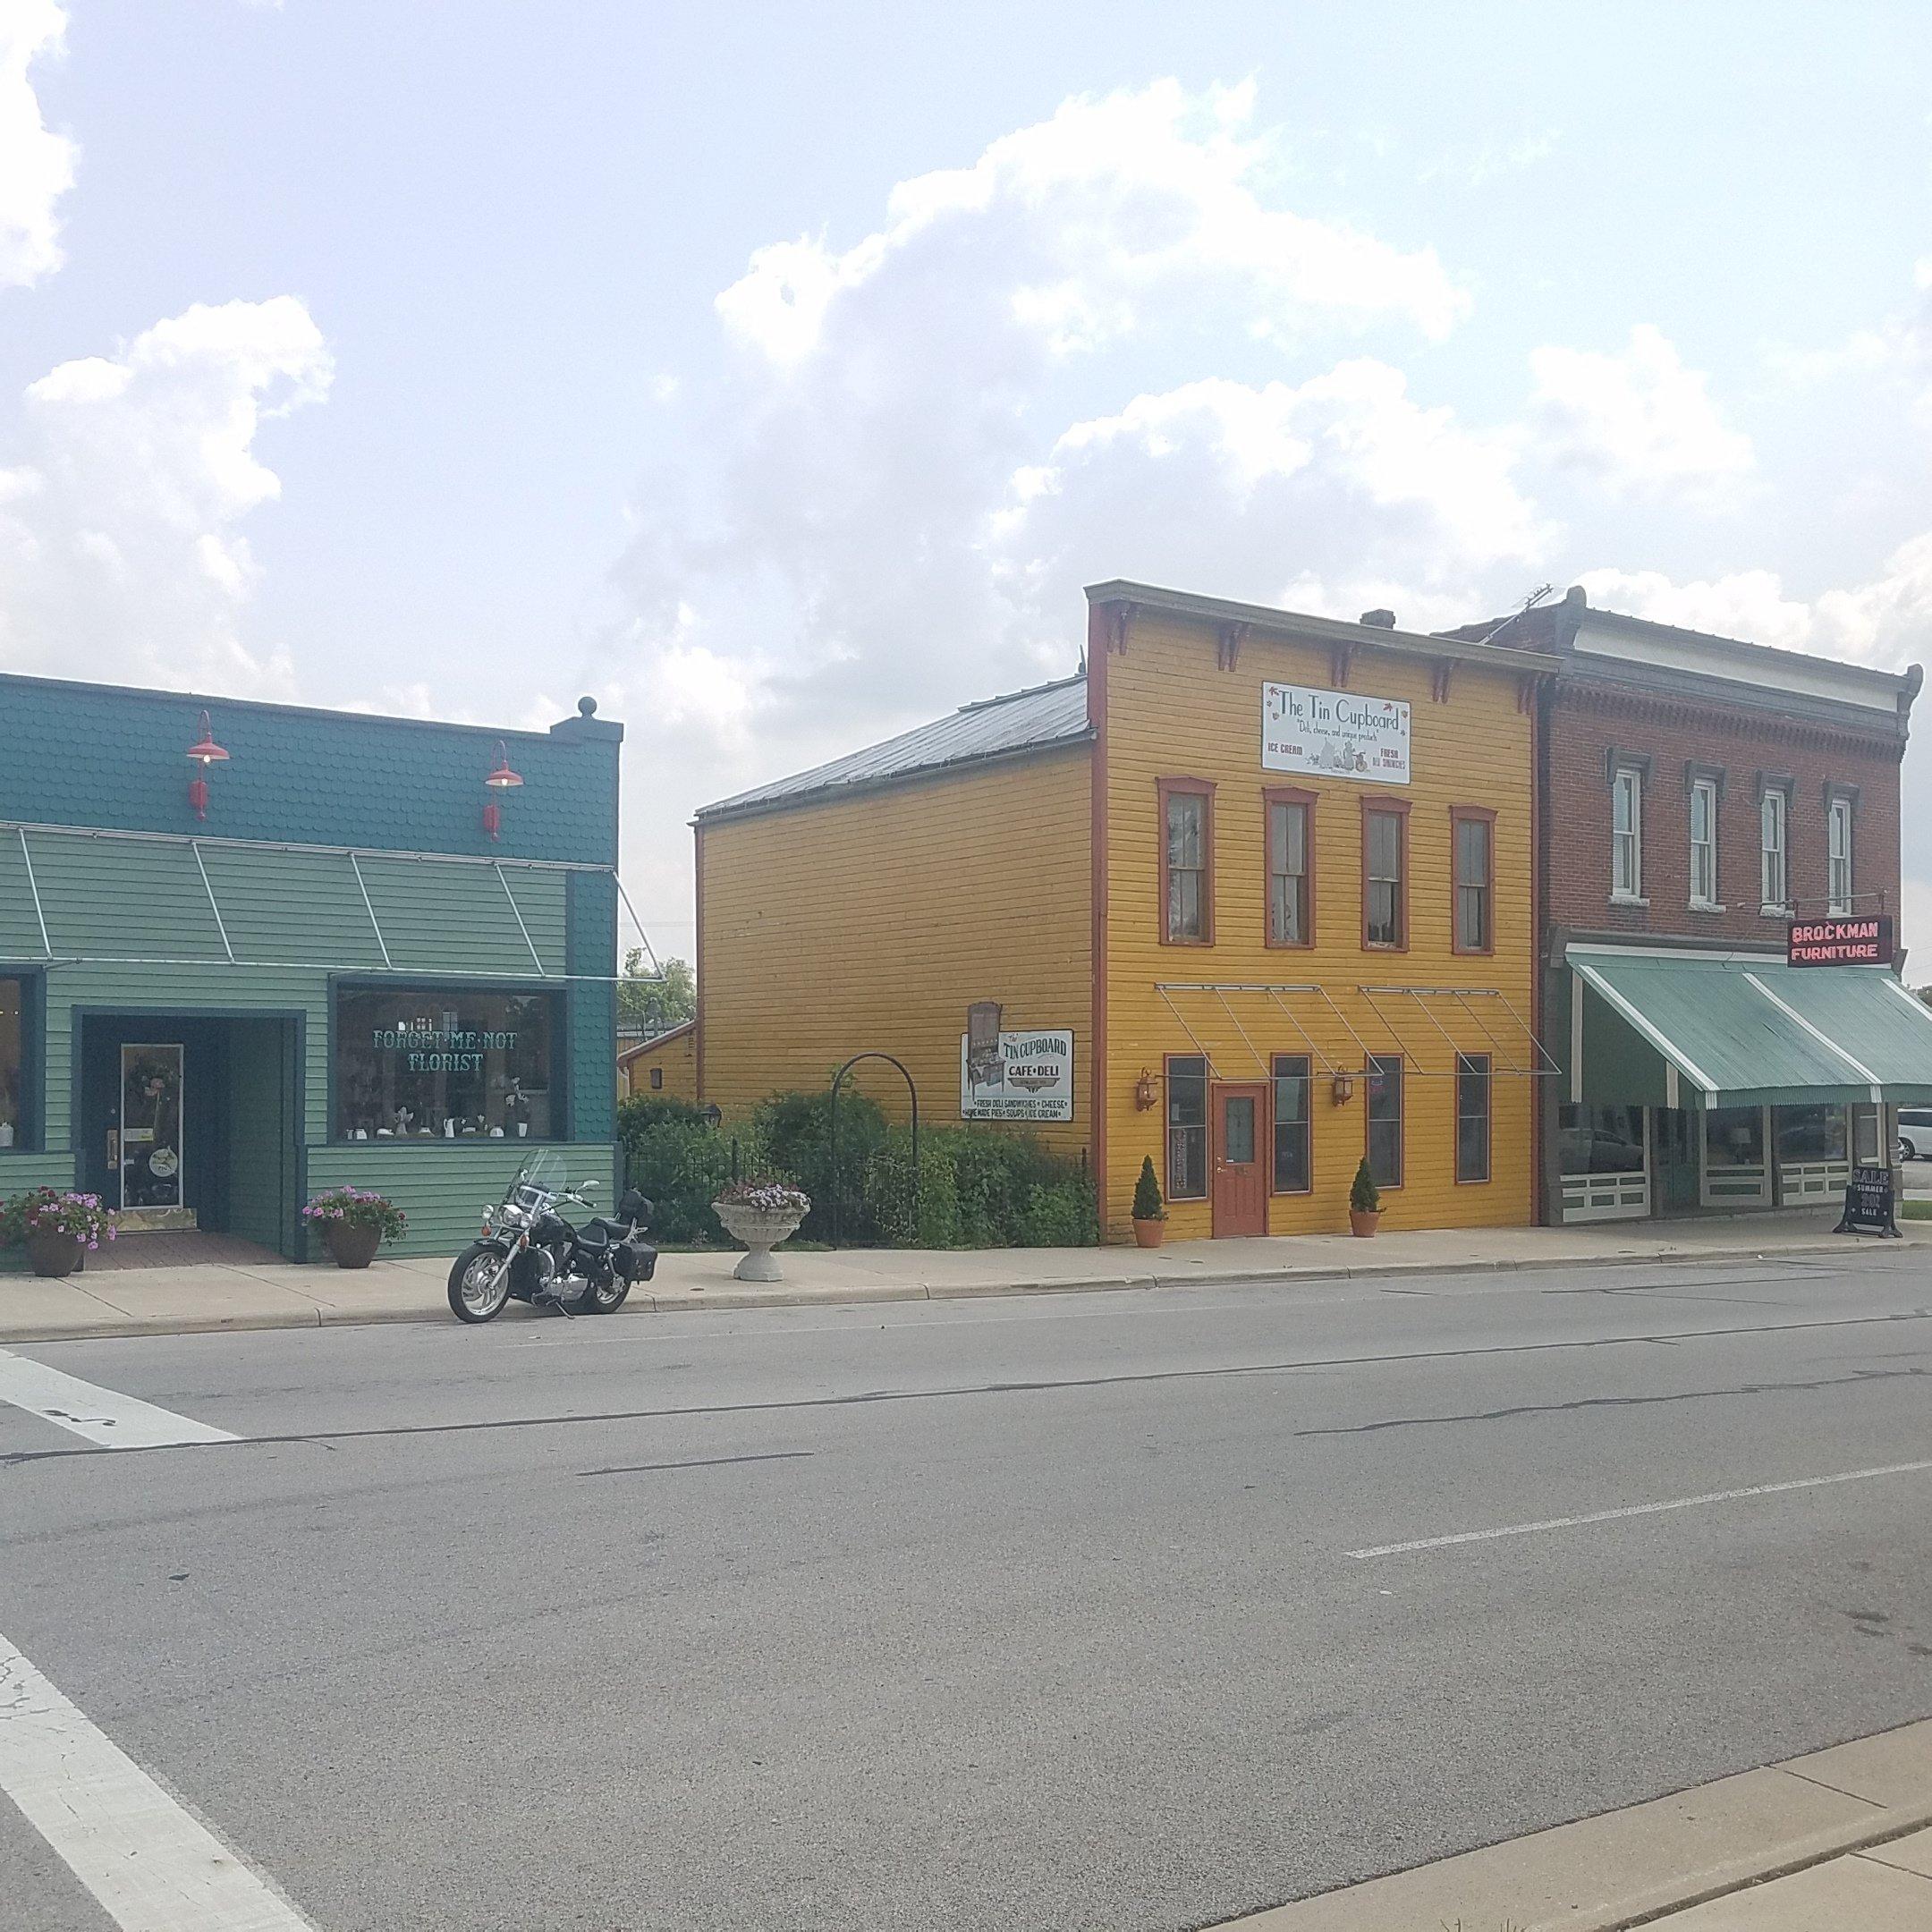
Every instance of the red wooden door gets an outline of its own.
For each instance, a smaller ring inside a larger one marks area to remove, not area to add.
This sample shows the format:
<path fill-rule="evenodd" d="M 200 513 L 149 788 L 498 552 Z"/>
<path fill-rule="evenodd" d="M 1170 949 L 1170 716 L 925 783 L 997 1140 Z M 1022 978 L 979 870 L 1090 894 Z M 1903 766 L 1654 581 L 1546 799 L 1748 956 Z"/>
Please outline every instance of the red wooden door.
<path fill-rule="evenodd" d="M 1212 1174 L 1211 1183 L 1212 1232 L 1215 1237 L 1262 1235 L 1267 1232 L 1267 1181 L 1265 1153 L 1267 1089 L 1265 1084 L 1216 1083 L 1213 1087 L 1211 1133 Z"/>

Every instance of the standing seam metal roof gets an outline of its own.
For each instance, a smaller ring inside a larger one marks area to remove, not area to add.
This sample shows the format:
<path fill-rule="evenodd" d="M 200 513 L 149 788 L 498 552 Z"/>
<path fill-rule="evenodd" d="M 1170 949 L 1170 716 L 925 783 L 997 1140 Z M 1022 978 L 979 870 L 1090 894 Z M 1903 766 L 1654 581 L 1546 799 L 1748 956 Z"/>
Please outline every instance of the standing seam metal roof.
<path fill-rule="evenodd" d="M 1089 736 L 1084 672 L 1055 682 L 966 705 L 952 715 L 806 771 L 699 809 L 699 818 L 766 806 L 796 802 L 988 758 L 1085 741 Z"/>

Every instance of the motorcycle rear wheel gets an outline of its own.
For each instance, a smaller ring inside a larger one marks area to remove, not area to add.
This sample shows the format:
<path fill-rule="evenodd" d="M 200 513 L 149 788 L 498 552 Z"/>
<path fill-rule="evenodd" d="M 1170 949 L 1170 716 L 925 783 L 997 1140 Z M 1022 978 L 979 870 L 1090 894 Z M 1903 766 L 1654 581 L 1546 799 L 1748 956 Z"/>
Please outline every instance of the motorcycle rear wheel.
<path fill-rule="evenodd" d="M 481 1242 L 470 1244 L 454 1260 L 448 1279 L 448 1301 L 453 1312 L 461 1321 L 470 1324 L 486 1323 L 499 1315 L 510 1297 L 510 1271 L 501 1252 Z"/>
<path fill-rule="evenodd" d="M 614 1275 L 610 1282 L 603 1286 L 590 1288 L 580 1305 L 580 1312 L 600 1314 L 614 1312 L 622 1306 L 630 1291 L 630 1283 Z"/>

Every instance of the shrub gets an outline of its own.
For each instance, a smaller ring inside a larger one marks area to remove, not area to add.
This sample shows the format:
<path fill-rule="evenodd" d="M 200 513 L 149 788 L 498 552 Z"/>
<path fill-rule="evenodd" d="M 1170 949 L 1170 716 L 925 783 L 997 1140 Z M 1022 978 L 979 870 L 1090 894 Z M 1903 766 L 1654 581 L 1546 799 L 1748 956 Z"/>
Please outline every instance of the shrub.
<path fill-rule="evenodd" d="M 1350 1192 L 1350 1208 L 1356 1212 L 1377 1212 L 1381 1206 L 1379 1191 L 1374 1179 L 1368 1158 L 1364 1157 L 1360 1162 Z"/>
<path fill-rule="evenodd" d="M 1166 1219 L 1166 1213 L 1150 1156 L 1144 1157 L 1132 1198 L 1131 1218 L 1140 1221 Z"/>
<path fill-rule="evenodd" d="M 87 1250 L 97 1250 L 102 1240 L 114 1241 L 116 1233 L 115 1216 L 95 1195 L 42 1187 L 15 1197 L 0 1206 L 0 1247 L 21 1246 L 35 1233 L 64 1233 L 80 1240 Z"/>
<path fill-rule="evenodd" d="M 699 1120 L 666 1118 L 643 1123 L 627 1122 L 623 1137 L 626 1183 L 644 1193 L 654 1204 L 653 1233 L 659 1241 L 671 1243 L 722 1242 L 726 1239 L 710 1205 L 731 1177 L 731 1142 Z"/>
<path fill-rule="evenodd" d="M 859 1245 L 875 1243 L 881 1238 L 867 1192 L 868 1169 L 886 1145 L 887 1131 L 884 1114 L 877 1104 L 862 1095 L 842 1089 L 838 1106 L 838 1173 L 832 1172 L 831 1097 L 828 1090 L 812 1093 L 788 1091 L 769 1096 L 755 1111 L 752 1126 L 763 1165 L 800 1184 L 815 1205 L 800 1233 L 803 1239 L 825 1241 L 835 1220 L 842 1242 Z"/>
<path fill-rule="evenodd" d="M 1054 1182 L 1037 1184 L 1030 1188 L 1015 1232 L 1018 1245 L 1034 1247 L 1089 1246 L 1097 1242 L 1096 1199 L 1090 1180 L 1077 1174 Z"/>
<path fill-rule="evenodd" d="M 406 1215 L 380 1192 L 343 1186 L 324 1191 L 311 1198 L 302 1210 L 302 1217 L 324 1232 L 330 1226 L 377 1227 L 385 1241 L 400 1238 L 406 1230 Z"/>
<path fill-rule="evenodd" d="M 704 1110 L 694 1103 L 662 1096 L 640 1095 L 619 1101 L 616 1114 L 618 1138 L 625 1140 L 646 1128 L 669 1123 L 698 1127 L 707 1124 Z"/>

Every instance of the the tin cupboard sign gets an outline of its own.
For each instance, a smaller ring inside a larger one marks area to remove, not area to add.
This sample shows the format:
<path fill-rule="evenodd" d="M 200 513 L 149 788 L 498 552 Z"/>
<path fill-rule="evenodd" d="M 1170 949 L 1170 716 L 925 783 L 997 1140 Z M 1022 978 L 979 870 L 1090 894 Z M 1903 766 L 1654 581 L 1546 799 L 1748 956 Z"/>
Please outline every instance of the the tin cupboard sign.
<path fill-rule="evenodd" d="M 1315 775 L 1339 776 L 1376 783 L 1405 784 L 1410 782 L 1411 708 L 1408 703 L 1358 693 L 1265 682 L 1262 688 L 1262 765 L 1265 769 Z"/>
<path fill-rule="evenodd" d="M 1042 1030 L 1025 1031 L 998 1031 L 991 1043 L 975 1043 L 970 1033 L 962 1037 L 962 1116 L 966 1119 L 1049 1122 L 1070 1122 L 1073 1116 L 1073 1046 L 1071 1030 Z"/>

